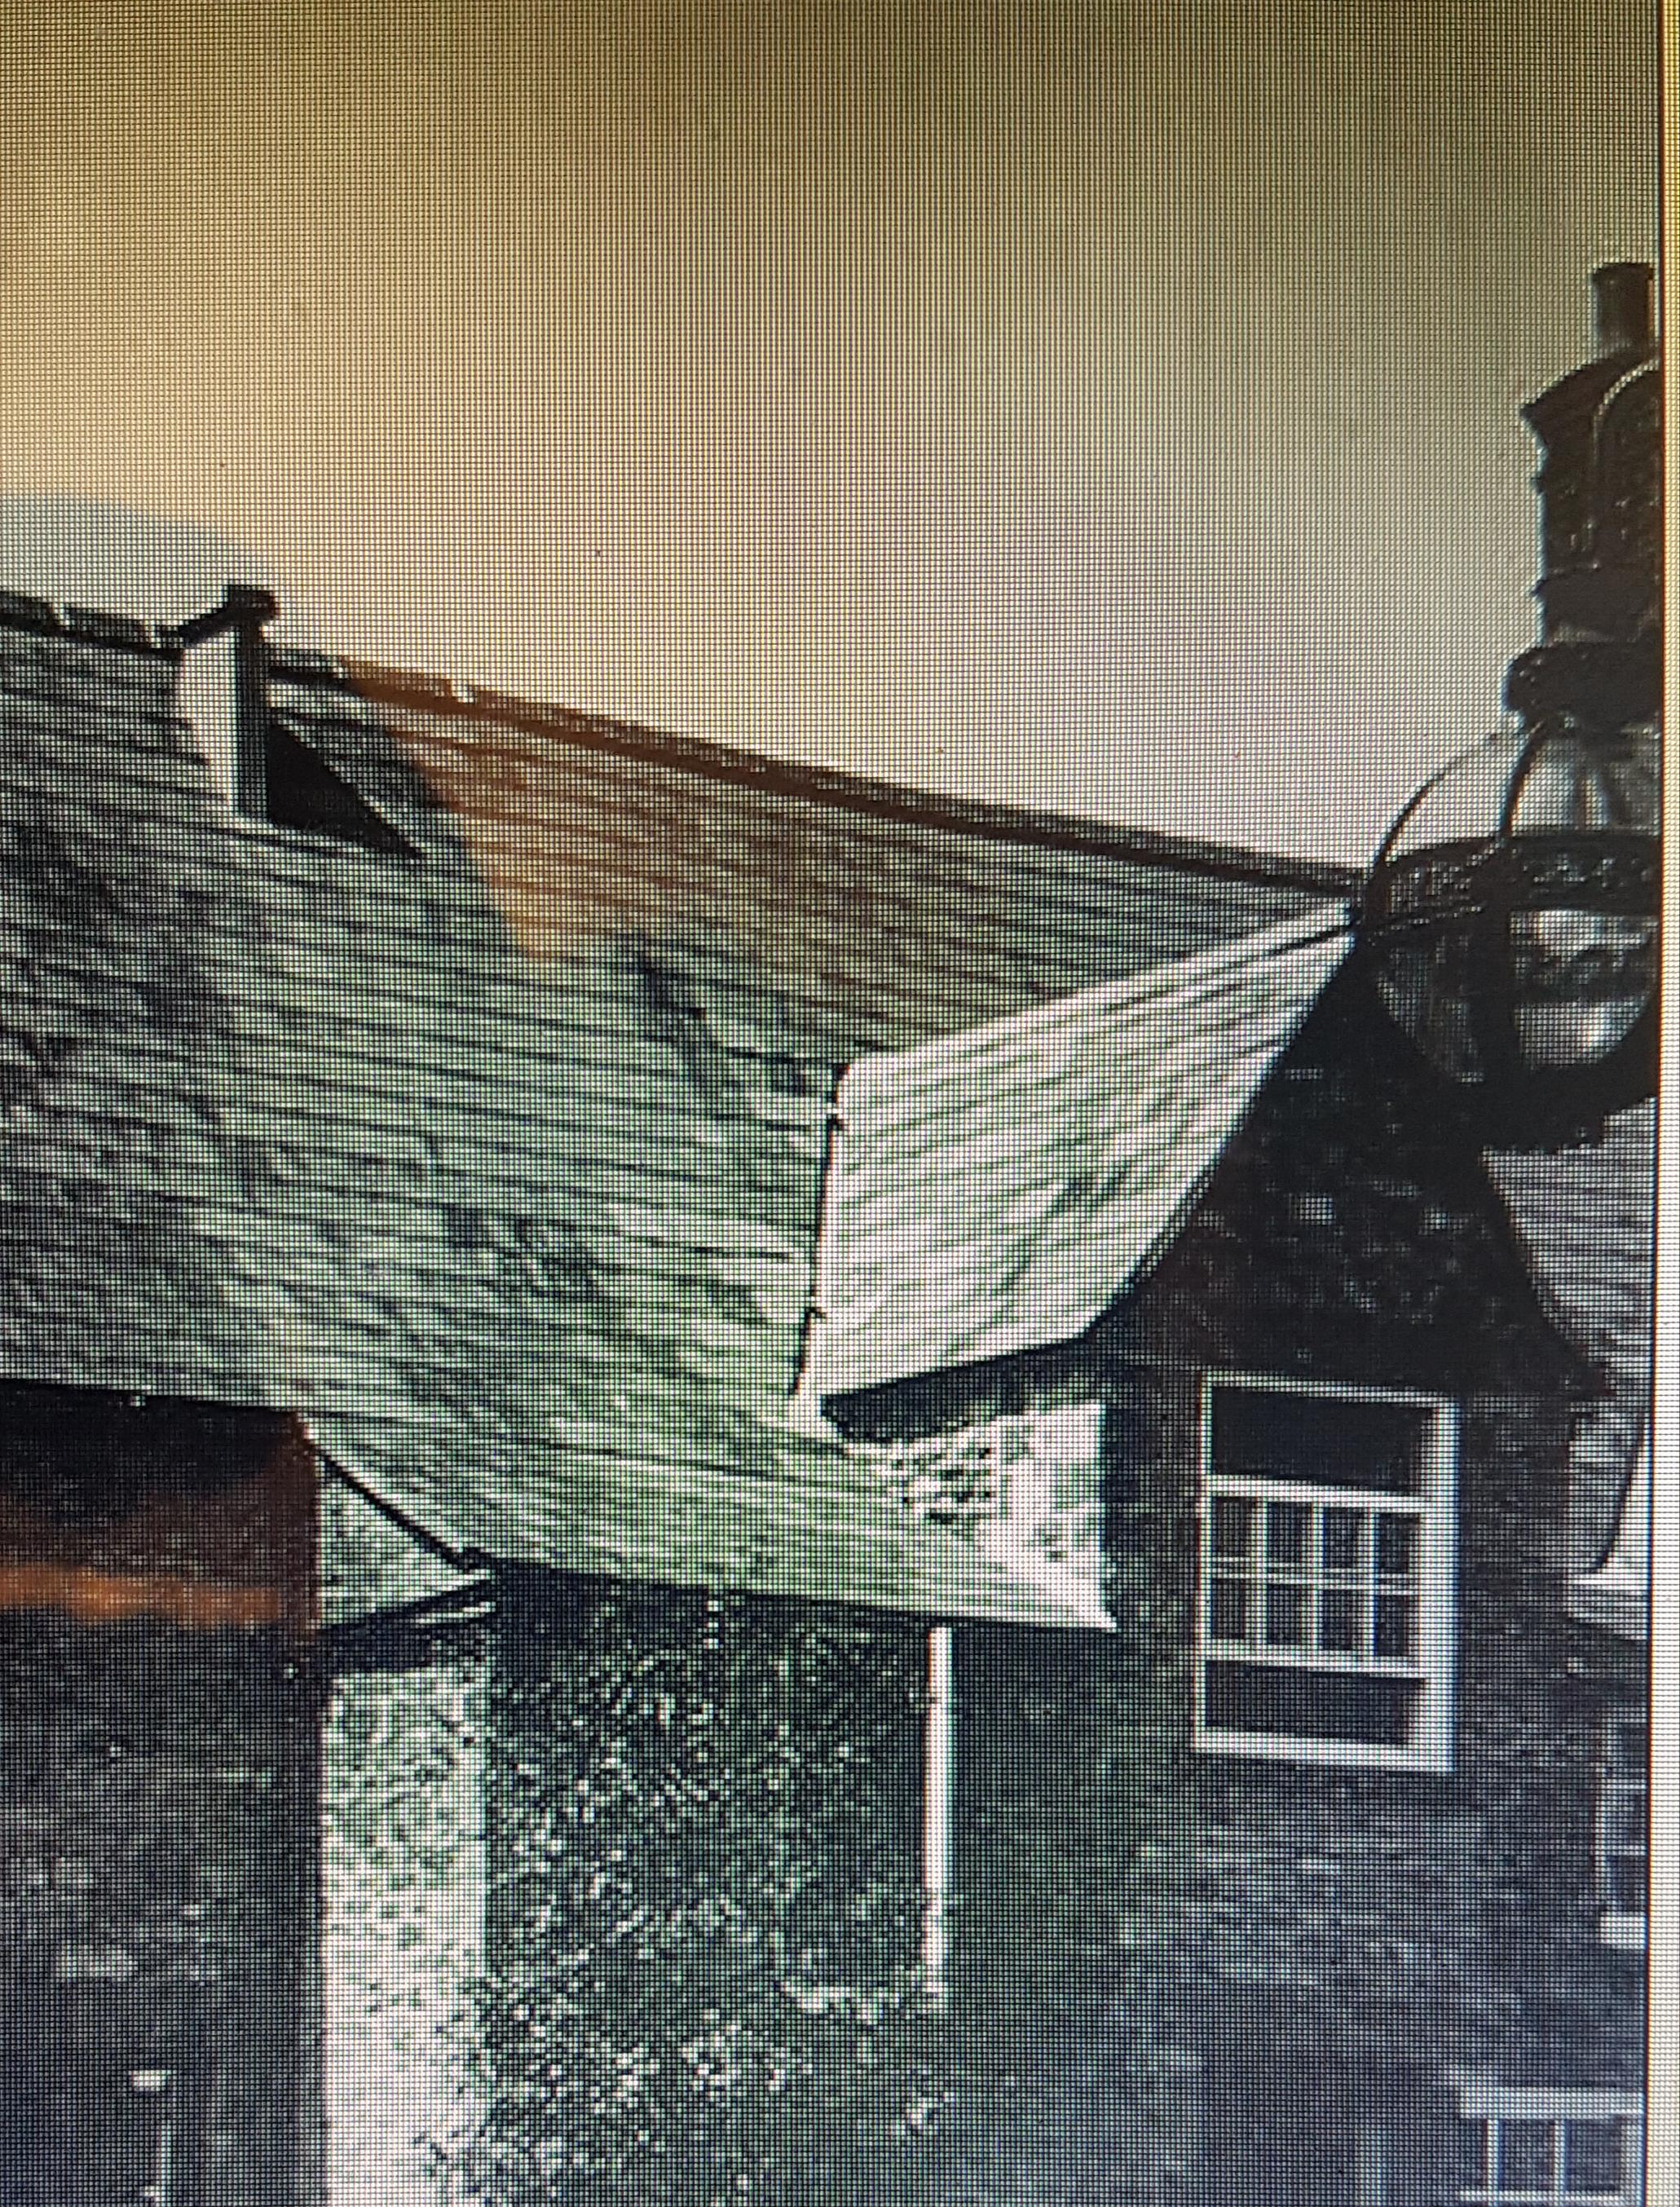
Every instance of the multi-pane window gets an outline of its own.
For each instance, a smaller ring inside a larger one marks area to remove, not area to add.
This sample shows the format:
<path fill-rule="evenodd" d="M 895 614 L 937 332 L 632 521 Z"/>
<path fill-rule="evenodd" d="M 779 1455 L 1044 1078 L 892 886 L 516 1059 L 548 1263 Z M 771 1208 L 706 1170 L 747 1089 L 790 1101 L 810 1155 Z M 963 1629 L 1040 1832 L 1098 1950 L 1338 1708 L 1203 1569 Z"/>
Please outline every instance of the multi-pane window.
<path fill-rule="evenodd" d="M 1645 1947 L 1648 1866 L 1648 1738 L 1644 1716 L 1635 1712 L 1617 1709 L 1608 1715 L 1605 1729 L 1598 1818 L 1598 1878 L 1601 1905 L 1600 1931 L 1606 1944 L 1637 1952 Z"/>
<path fill-rule="evenodd" d="M 1195 1730 L 1199 1746 L 1223 1751 L 1444 1771 L 1451 1768 L 1456 1420 L 1448 1403 L 1412 1393 L 1214 1374 L 1205 1382 Z"/>
<path fill-rule="evenodd" d="M 1640 2207 L 1644 2198 L 1642 2105 L 1637 2096 L 1613 2091 L 1493 2089 L 1461 2095 L 1462 2164 L 1456 2198 L 1462 2207 Z"/>

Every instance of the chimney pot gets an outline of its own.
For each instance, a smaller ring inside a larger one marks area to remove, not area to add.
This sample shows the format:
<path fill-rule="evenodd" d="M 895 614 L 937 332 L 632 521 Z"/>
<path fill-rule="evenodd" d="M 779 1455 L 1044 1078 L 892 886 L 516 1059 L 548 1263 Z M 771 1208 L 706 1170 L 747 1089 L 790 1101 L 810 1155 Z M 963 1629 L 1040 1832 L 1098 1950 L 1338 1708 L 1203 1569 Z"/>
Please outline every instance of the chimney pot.
<path fill-rule="evenodd" d="M 237 623 L 252 623 L 260 626 L 276 617 L 278 611 L 278 601 L 273 593 L 263 586 L 230 581 L 225 587 L 224 601 L 226 611 Z"/>
<path fill-rule="evenodd" d="M 1629 350 L 1647 350 L 1654 346 L 1653 294 L 1654 272 L 1651 263 L 1621 260 L 1603 265 L 1593 272 L 1596 350 L 1600 356 Z"/>

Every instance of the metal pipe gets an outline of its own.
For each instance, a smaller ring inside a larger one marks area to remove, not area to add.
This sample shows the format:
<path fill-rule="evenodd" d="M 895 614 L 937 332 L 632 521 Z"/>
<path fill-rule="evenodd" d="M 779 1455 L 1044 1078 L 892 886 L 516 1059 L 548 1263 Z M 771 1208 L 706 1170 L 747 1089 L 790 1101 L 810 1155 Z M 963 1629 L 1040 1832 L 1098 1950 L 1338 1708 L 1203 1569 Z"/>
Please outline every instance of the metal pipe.
<path fill-rule="evenodd" d="M 923 1866 L 924 1904 L 921 1961 L 925 1995 L 931 2007 L 942 2007 L 948 1999 L 948 1901 L 952 1779 L 952 1629 L 948 1624 L 931 1626 L 929 1636 L 929 1678 L 925 1739 Z"/>

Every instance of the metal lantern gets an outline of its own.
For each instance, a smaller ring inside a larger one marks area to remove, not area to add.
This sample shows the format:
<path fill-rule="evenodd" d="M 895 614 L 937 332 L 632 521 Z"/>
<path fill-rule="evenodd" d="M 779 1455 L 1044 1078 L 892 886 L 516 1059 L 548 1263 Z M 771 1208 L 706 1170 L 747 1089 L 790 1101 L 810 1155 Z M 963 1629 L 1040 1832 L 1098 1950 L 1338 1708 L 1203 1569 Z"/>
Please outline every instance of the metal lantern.
<path fill-rule="evenodd" d="M 1499 734 L 1463 755 L 1418 792 L 1390 829 L 1366 881 L 1361 927 L 1381 1001 L 1438 1074 L 1473 1095 L 1489 1139 L 1514 1143 L 1582 1133 L 1653 1090 L 1656 1065 L 1656 984 L 1659 903 L 1658 735 L 1648 727 L 1597 734 L 1566 725 Z"/>
<path fill-rule="evenodd" d="M 1660 406 L 1649 267 L 1619 262 L 1595 272 L 1598 352 L 1523 410 L 1541 445 L 1541 639 L 1511 664 L 1505 692 L 1514 726 L 1465 752 L 1414 796 L 1388 833 L 1365 883 L 1360 930 L 1379 998 L 1436 1073 L 1474 1107 L 1486 1140 L 1517 1146 L 1586 1135 L 1655 1088 L 1659 885 L 1661 482 Z"/>

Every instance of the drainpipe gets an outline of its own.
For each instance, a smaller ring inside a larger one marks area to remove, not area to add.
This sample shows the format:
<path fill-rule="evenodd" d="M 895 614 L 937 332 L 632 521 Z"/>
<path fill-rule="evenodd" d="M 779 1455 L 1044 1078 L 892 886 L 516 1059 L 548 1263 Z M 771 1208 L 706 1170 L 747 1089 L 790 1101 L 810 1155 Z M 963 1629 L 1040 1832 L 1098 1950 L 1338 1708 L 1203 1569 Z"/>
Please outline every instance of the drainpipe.
<path fill-rule="evenodd" d="M 930 2007 L 942 2010 L 947 2003 L 948 1909 L 950 1854 L 950 1816 L 952 1790 L 951 1684 L 952 1629 L 948 1624 L 931 1626 L 929 1636 L 929 1686 L 925 1733 L 923 1867 L 924 1901 L 921 1958 L 924 1995 Z"/>

